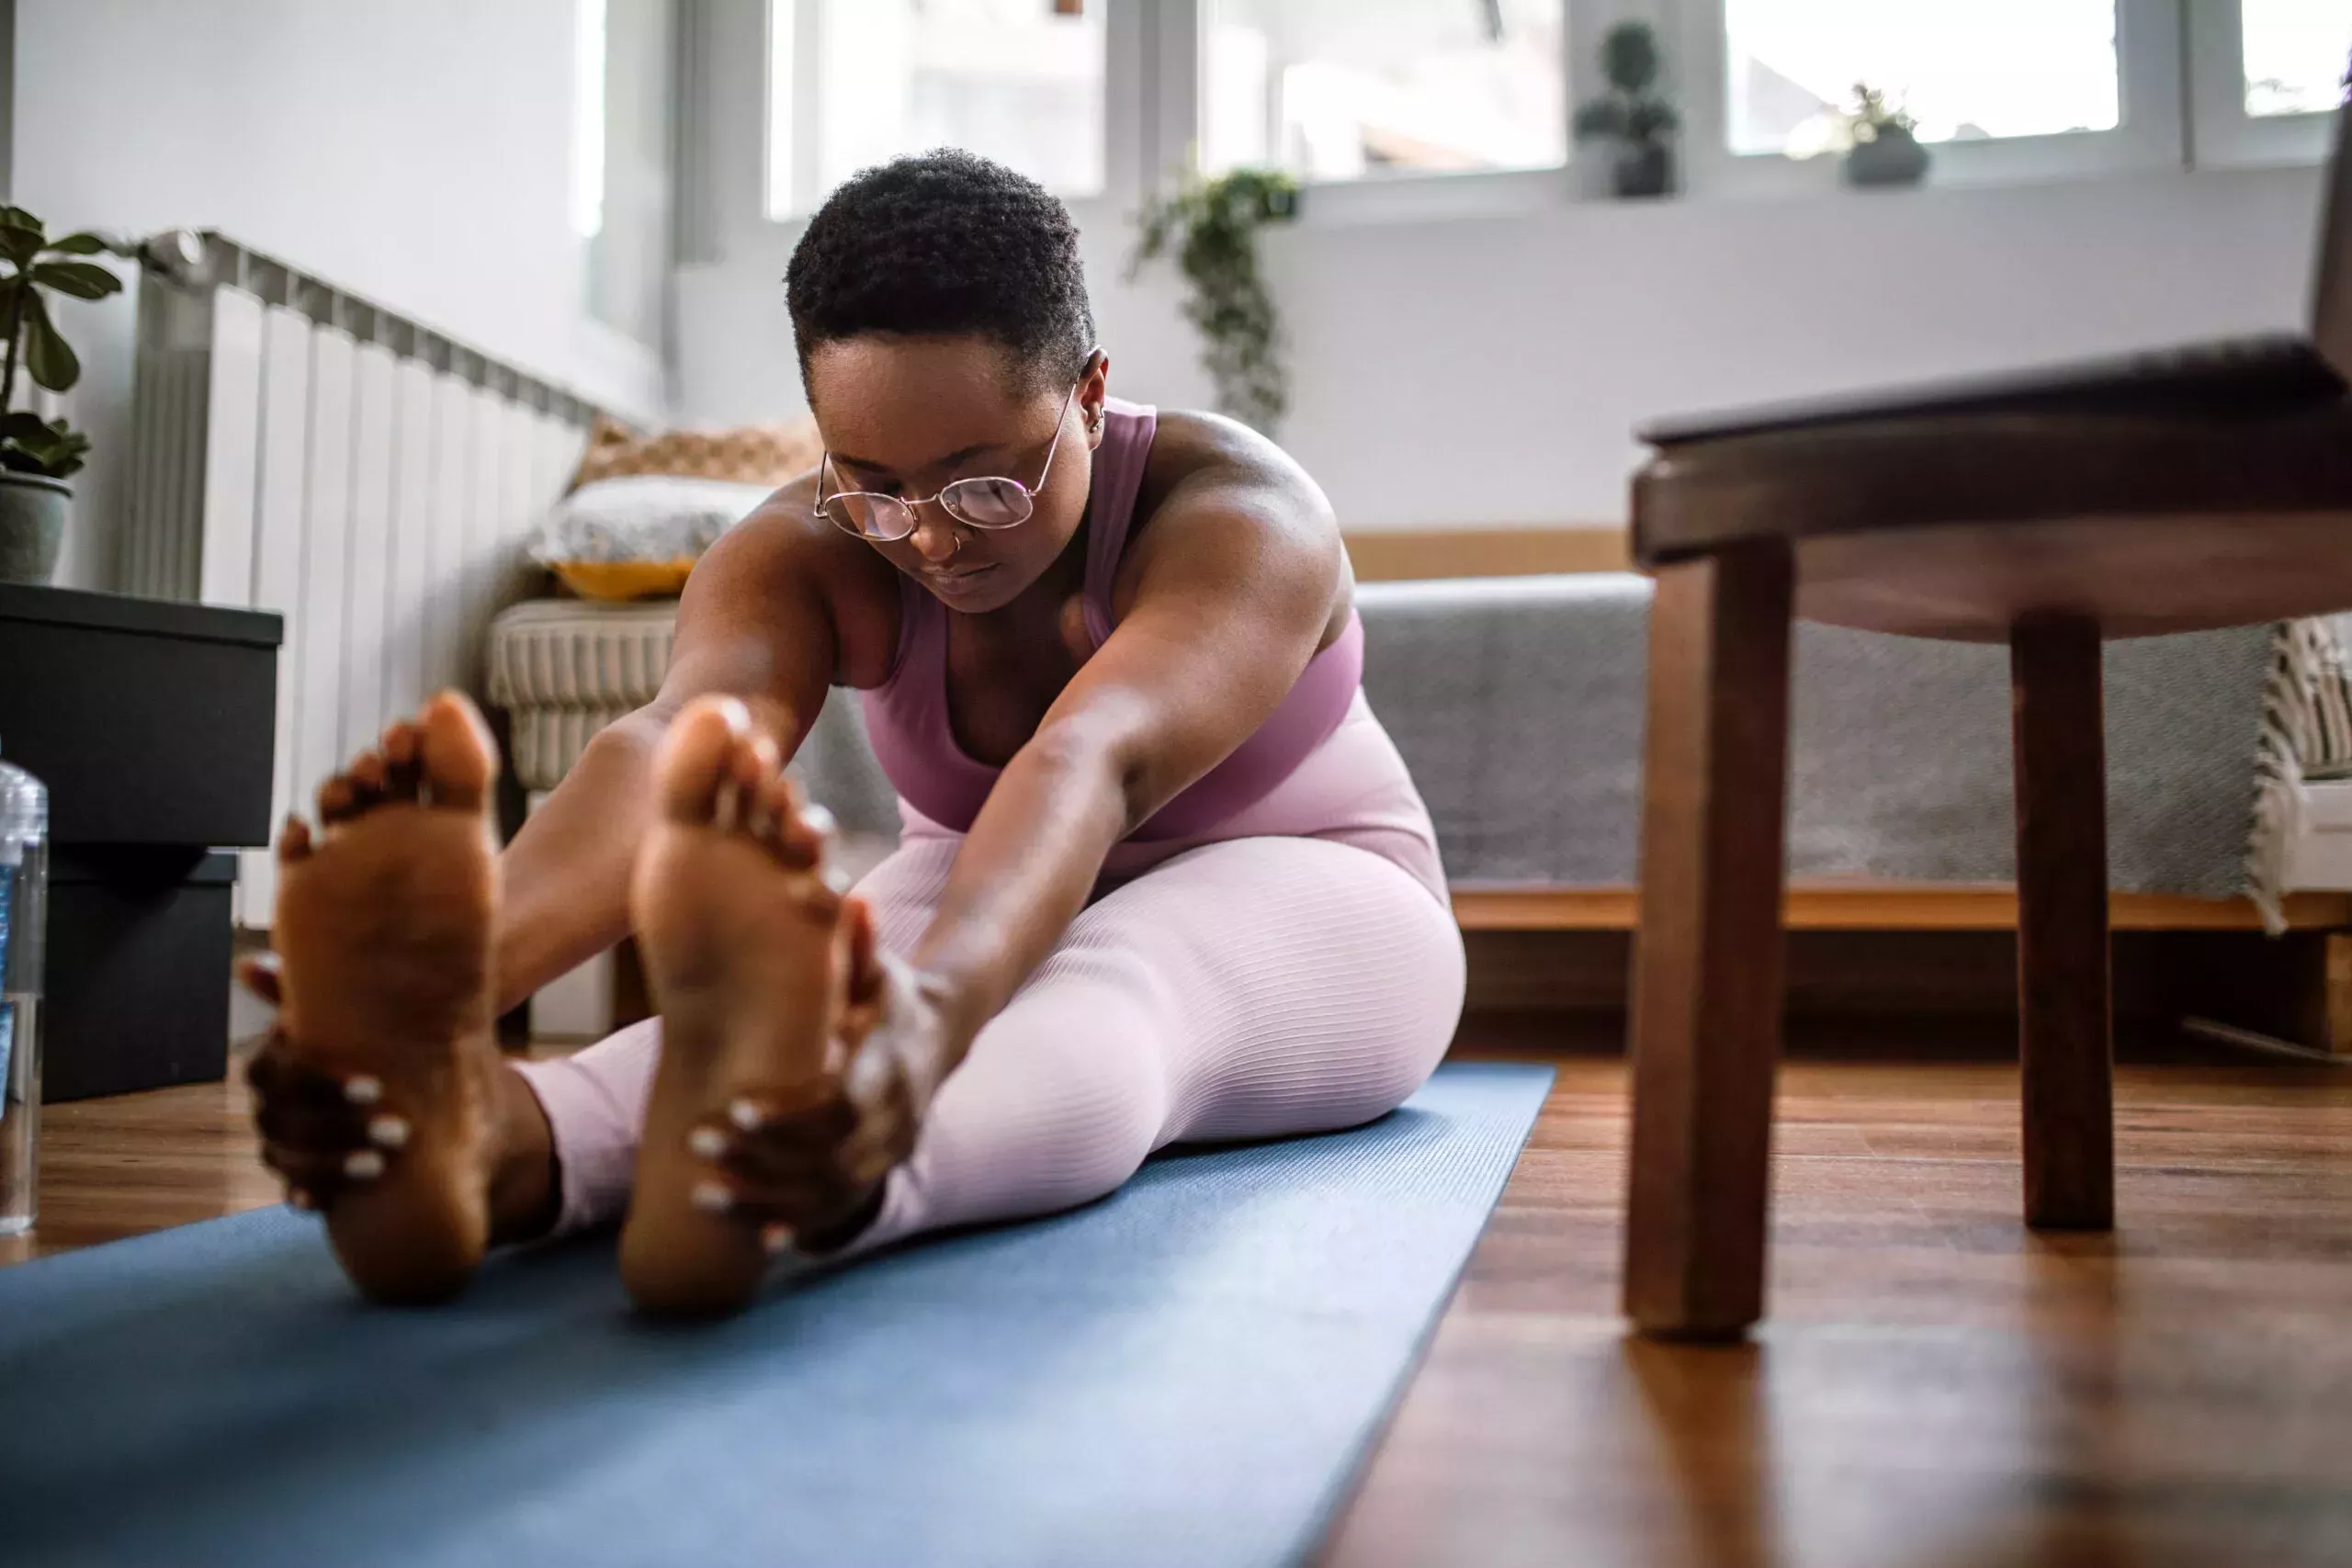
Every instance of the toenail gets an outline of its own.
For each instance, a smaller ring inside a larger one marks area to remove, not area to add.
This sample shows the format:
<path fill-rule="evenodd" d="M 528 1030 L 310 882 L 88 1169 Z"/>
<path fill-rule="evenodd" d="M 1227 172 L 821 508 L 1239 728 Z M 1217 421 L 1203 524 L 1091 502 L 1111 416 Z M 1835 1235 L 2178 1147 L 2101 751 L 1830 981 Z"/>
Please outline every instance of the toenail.
<path fill-rule="evenodd" d="M 853 886 L 853 881 L 846 872 L 838 866 L 829 864 L 821 869 L 820 879 L 829 891 L 838 896 L 847 894 Z"/>
<path fill-rule="evenodd" d="M 381 1154 L 372 1148 L 350 1152 L 343 1163 L 344 1175 L 356 1180 L 372 1180 L 381 1176 L 385 1168 L 385 1160 Z"/>
<path fill-rule="evenodd" d="M 690 1200 L 695 1209 L 711 1213 L 724 1213 L 733 1206 L 733 1196 L 724 1185 L 711 1181 L 703 1181 L 695 1184 L 691 1191 Z"/>
<path fill-rule="evenodd" d="M 771 1254 L 781 1253 L 792 1244 L 793 1235 L 789 1227 L 780 1224 L 773 1224 L 763 1227 L 761 1233 L 761 1241 L 763 1250 Z"/>
<path fill-rule="evenodd" d="M 729 1119 L 740 1129 L 745 1132 L 754 1131 L 762 1124 L 763 1118 L 758 1107 L 747 1098 L 738 1098 L 731 1101 L 728 1109 Z"/>
<path fill-rule="evenodd" d="M 837 820 L 832 813 L 822 805 L 812 802 L 804 807 L 800 815 L 802 822 L 809 831 L 821 837 L 831 835 L 836 829 Z"/>
<path fill-rule="evenodd" d="M 374 1076 L 362 1074 L 354 1076 L 344 1082 L 344 1093 L 346 1100 L 356 1105 L 368 1105 L 376 1103 L 381 1099 L 383 1089 L 381 1081 Z"/>
<path fill-rule="evenodd" d="M 289 1206 L 297 1210 L 309 1211 L 316 1207 L 311 1195 L 305 1189 L 298 1188 L 288 1188 L 286 1201 Z"/>
<path fill-rule="evenodd" d="M 687 1140 L 688 1147 L 694 1154 L 706 1158 L 716 1158 L 724 1153 L 727 1145 L 727 1138 L 716 1129 L 707 1126 L 699 1126 L 692 1130 Z"/>
<path fill-rule="evenodd" d="M 386 1149 L 398 1149 L 404 1146 L 411 1134 L 410 1125 L 404 1118 L 392 1114 L 384 1114 L 374 1117 L 368 1124 L 368 1134 L 371 1142 Z"/>

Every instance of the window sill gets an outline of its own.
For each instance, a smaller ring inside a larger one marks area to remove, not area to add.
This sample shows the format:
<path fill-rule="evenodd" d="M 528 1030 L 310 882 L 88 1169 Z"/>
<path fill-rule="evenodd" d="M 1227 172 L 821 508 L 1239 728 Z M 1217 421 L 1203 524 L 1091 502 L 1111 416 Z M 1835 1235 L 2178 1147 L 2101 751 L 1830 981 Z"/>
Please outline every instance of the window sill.
<path fill-rule="evenodd" d="M 1914 186 L 1857 187 L 1845 183 L 1836 156 L 1802 160 L 1758 157 L 1723 161 L 1737 167 L 1698 171 L 1684 187 L 1662 198 L 1616 198 L 1606 189 L 1607 167 L 1599 158 L 1545 170 L 1308 185 L 1303 188 L 1295 227 L 1308 231 L 1430 224 L 1608 208 L 1651 212 L 1693 208 L 1885 200 L 1907 197 L 1930 198 L 2005 190 L 2030 190 L 2240 173 L 2308 171 L 2325 162 L 2324 130 L 2298 140 L 2273 137 L 2256 148 L 2204 157 L 2196 164 L 2110 155 L 2061 158 L 1953 158 L 1933 163 L 1926 178 Z"/>

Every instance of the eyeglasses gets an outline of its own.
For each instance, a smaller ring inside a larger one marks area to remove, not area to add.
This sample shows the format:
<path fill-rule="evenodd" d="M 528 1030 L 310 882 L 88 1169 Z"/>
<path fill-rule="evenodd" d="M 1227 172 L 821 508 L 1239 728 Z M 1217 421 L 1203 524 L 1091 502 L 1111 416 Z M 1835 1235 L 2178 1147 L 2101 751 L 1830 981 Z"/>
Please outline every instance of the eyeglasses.
<path fill-rule="evenodd" d="M 916 507 L 935 502 L 959 523 L 985 530 L 1009 529 L 1025 521 L 1034 513 L 1035 495 L 1046 483 L 1067 416 L 1081 378 L 1066 397 L 1041 473 L 1034 488 L 1005 477 L 977 477 L 954 480 L 927 500 L 904 499 L 876 491 L 851 491 L 826 496 L 822 491 L 830 453 L 820 462 L 817 512 L 845 532 L 875 543 L 895 542 L 910 536 L 916 528 Z"/>

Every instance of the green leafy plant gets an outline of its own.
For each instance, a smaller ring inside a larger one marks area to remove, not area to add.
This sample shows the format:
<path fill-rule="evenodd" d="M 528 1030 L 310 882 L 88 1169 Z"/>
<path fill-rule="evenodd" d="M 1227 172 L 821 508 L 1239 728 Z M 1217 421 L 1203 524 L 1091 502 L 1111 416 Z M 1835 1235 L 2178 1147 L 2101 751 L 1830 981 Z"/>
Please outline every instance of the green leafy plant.
<path fill-rule="evenodd" d="M 0 468 L 61 479 L 78 471 L 90 446 L 87 437 L 62 420 L 43 421 L 34 412 L 14 408 L 19 365 L 34 386 L 61 393 L 74 385 L 82 370 L 78 358 L 52 322 L 43 290 L 85 299 L 105 299 L 121 289 L 122 281 L 111 269 L 83 258 L 108 252 L 111 247 L 98 235 L 83 231 L 50 241 L 40 220 L 18 207 L 0 207 L 0 333 L 5 333 L 5 361 L 0 363 Z"/>
<path fill-rule="evenodd" d="M 1178 268 L 1192 288 L 1183 312 L 1204 339 L 1203 362 L 1216 386 L 1218 410 L 1272 434 L 1287 407 L 1288 381 L 1279 315 L 1260 273 L 1255 238 L 1260 228 L 1295 218 L 1299 196 L 1295 180 L 1278 171 L 1243 167 L 1206 182 L 1190 175 L 1171 192 L 1137 214 L 1138 241 L 1127 272 L 1131 280 L 1146 263 L 1173 250 Z"/>
<path fill-rule="evenodd" d="M 1681 124 L 1676 109 L 1656 90 L 1662 60 L 1656 33 L 1646 23 L 1624 22 L 1611 28 L 1602 39 L 1600 55 L 1609 91 L 1577 107 L 1573 127 L 1577 140 L 1616 141 L 1624 156 L 1620 164 L 1620 195 L 1662 195 L 1669 141 Z M 1645 188 L 1655 180 L 1659 188 Z"/>

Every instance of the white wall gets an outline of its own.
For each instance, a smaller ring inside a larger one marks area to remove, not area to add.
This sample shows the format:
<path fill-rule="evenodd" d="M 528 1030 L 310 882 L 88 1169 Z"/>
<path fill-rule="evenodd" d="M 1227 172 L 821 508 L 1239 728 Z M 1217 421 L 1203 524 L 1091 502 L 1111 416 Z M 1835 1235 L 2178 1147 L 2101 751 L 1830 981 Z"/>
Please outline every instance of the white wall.
<path fill-rule="evenodd" d="M 657 356 L 586 319 L 583 255 L 569 218 L 574 8 L 571 0 L 17 0 L 13 197 L 51 224 L 144 233 L 176 225 L 213 228 L 623 412 L 658 412 L 664 395 Z M 97 442 L 92 473 L 82 481 L 68 581 L 104 585 L 113 479 L 102 469 L 127 440 L 130 306 L 122 299 L 73 312 L 90 375 L 77 409 Z"/>
<path fill-rule="evenodd" d="M 1784 200 L 1557 205 L 1519 215 L 1348 227 L 1314 221 L 1269 236 L 1263 254 L 1292 337 L 1295 405 L 1281 437 L 1326 488 L 1350 528 L 1622 520 L 1636 422 L 1660 413 L 1924 378 L 2295 324 L 2301 319 L 2318 186 L 2315 170 L 2161 173 L 2024 186 L 1851 194 Z M 678 302 L 678 412 L 702 423 L 776 417 L 802 408 L 780 284 L 789 237 L 781 231 L 737 243 L 720 261 L 682 272 Z M 1089 276 L 1119 392 L 1167 404 L 1206 406 L 1208 393 L 1167 271 L 1133 288 L 1119 281 L 1128 237 L 1115 214 L 1089 223 Z"/>

